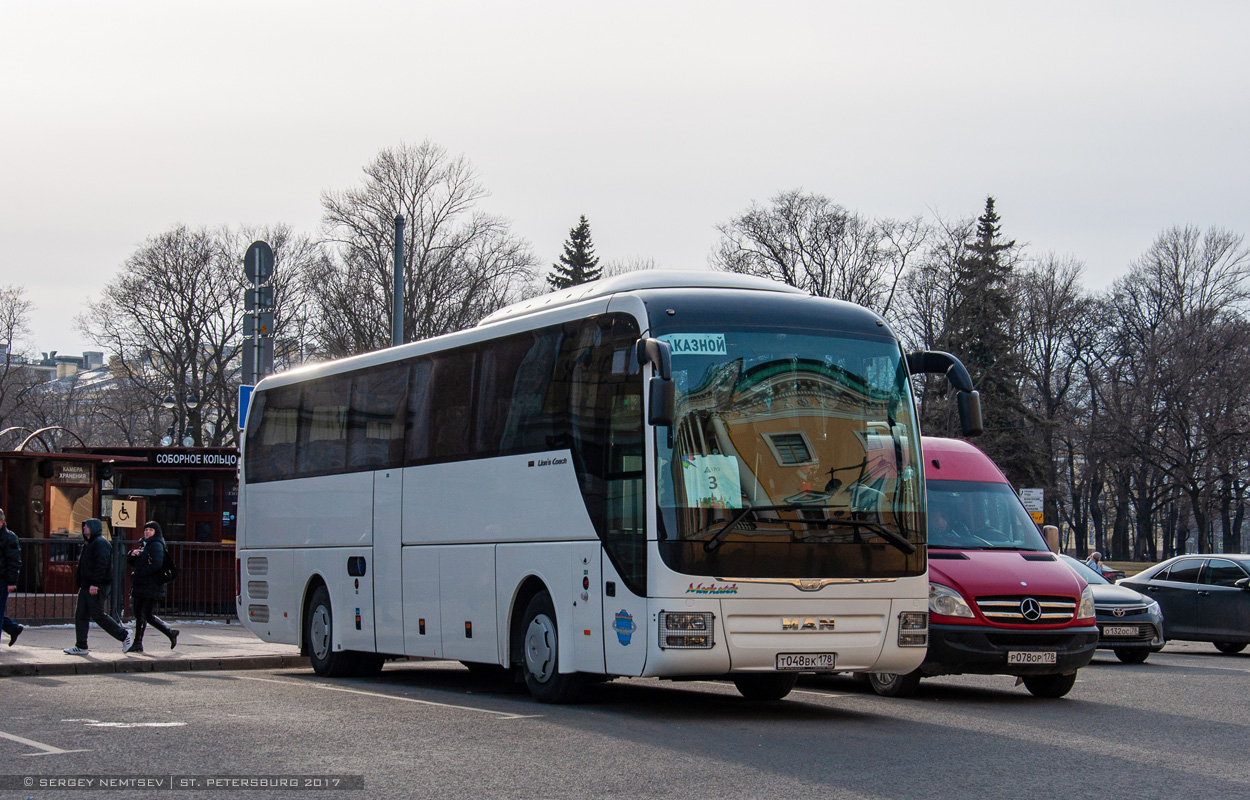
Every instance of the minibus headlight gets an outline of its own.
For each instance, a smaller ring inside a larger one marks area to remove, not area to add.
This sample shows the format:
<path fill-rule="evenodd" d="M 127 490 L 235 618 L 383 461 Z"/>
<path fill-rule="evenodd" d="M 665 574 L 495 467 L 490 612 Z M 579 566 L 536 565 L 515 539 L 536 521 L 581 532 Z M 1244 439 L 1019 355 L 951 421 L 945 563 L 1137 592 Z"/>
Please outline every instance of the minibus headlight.
<path fill-rule="evenodd" d="M 969 605 L 957 591 L 941 584 L 930 583 L 929 600 L 929 608 L 931 613 L 949 617 L 975 618 Z"/>
<path fill-rule="evenodd" d="M 1094 619 L 1096 614 L 1094 601 L 1092 591 L 1087 585 L 1082 591 L 1077 616 L 1080 619 Z"/>
<path fill-rule="evenodd" d="M 710 612 L 673 612 L 661 611 L 659 615 L 659 646 L 663 649 L 712 649 L 714 642 L 713 634 L 714 624 L 714 615 Z"/>

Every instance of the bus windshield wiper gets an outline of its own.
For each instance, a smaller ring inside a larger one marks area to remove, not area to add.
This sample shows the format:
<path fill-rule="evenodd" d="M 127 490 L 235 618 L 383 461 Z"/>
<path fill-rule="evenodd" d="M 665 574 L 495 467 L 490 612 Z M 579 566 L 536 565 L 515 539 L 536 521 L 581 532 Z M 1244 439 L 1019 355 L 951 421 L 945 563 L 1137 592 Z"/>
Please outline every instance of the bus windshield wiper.
<path fill-rule="evenodd" d="M 797 503 L 791 503 L 780 505 L 746 506 L 714 533 L 704 545 L 705 552 L 714 552 L 721 544 L 732 528 L 749 513 L 755 511 L 770 511 L 812 509 L 824 509 L 837 507 L 832 505 Z"/>
<path fill-rule="evenodd" d="M 900 534 L 890 529 L 881 523 L 873 521 L 845 519 L 834 519 L 829 521 L 831 525 L 844 525 L 863 529 L 881 536 L 886 542 L 908 555 L 915 553 L 917 549 L 915 544 Z"/>

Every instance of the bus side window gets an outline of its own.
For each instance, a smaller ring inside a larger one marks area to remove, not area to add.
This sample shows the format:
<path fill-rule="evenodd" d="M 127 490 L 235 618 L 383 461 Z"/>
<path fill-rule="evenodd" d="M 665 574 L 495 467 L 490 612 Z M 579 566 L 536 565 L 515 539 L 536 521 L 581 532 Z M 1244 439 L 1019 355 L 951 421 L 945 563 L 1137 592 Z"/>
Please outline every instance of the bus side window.
<path fill-rule="evenodd" d="M 401 362 L 355 375 L 348 421 L 348 445 L 347 468 L 351 470 L 369 470 L 395 468 L 402 464 L 405 428 L 404 424 L 409 386 L 409 364 Z"/>
<path fill-rule="evenodd" d="M 506 455 L 540 452 L 550 449 L 557 428 L 555 417 L 544 410 L 545 400 L 550 389 L 559 343 L 559 329 L 550 329 L 524 334 L 495 344 L 483 352 L 480 399 L 477 428 L 478 453 Z"/>
<path fill-rule="evenodd" d="M 294 477 L 295 457 L 300 404 L 300 386 L 289 386 L 268 390 L 253 398 L 254 407 L 249 414 L 249 439 L 247 445 L 247 478 L 249 482 L 276 480 Z"/>
<path fill-rule="evenodd" d="M 473 349 L 464 348 L 432 357 L 432 391 L 430 411 L 430 457 L 436 461 L 451 461 L 472 457 L 470 434 L 474 388 L 473 382 L 476 353 Z"/>
<path fill-rule="evenodd" d="M 302 396 L 296 464 L 297 474 L 302 477 L 342 473 L 346 465 L 347 415 L 352 376 L 344 374 L 329 377 L 306 386 Z"/>

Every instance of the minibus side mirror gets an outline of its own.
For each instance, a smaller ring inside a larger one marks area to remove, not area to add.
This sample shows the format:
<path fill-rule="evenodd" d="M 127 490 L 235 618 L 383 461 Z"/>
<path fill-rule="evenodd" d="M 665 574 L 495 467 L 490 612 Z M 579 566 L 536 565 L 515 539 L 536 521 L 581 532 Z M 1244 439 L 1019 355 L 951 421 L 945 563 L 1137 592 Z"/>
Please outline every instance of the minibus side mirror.
<path fill-rule="evenodd" d="M 1045 525 L 1042 529 L 1043 537 L 1049 549 L 1053 552 L 1058 553 L 1060 548 L 1059 545 L 1059 531 L 1057 526 L 1051 525 Z"/>
<path fill-rule="evenodd" d="M 675 418 L 675 386 L 671 373 L 671 351 L 668 343 L 654 338 L 641 338 L 637 344 L 637 358 L 640 364 L 651 363 L 654 369 L 653 375 L 648 384 L 648 423 L 655 426 L 672 426 Z"/>
<path fill-rule="evenodd" d="M 939 351 L 918 351 L 907 354 L 906 359 L 909 374 L 943 374 L 956 392 L 956 398 L 962 433 L 966 437 L 974 437 L 980 435 L 983 429 L 979 392 L 975 390 L 967 369 L 958 358 L 951 354 Z"/>

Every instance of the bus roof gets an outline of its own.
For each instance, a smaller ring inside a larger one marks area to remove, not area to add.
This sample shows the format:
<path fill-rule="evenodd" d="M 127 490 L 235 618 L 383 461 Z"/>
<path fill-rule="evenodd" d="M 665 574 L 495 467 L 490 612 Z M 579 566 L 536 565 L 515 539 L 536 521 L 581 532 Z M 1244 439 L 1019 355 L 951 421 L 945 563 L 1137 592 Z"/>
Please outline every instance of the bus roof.
<path fill-rule="evenodd" d="M 615 293 L 658 288 L 734 288 L 807 295 L 804 291 L 782 283 L 758 277 L 707 270 L 640 270 L 564 289 L 510 305 L 485 317 L 477 326 L 483 326 Z"/>
<path fill-rule="evenodd" d="M 927 436 L 922 436 L 922 445 L 926 478 L 930 480 L 951 480 L 1010 484 L 994 462 L 981 450 L 971 443 L 961 440 Z"/>

